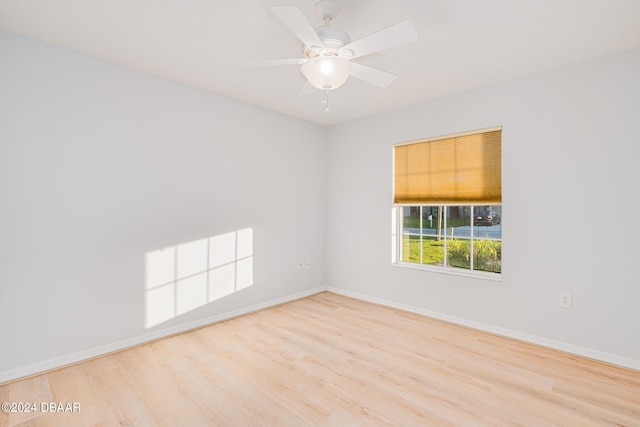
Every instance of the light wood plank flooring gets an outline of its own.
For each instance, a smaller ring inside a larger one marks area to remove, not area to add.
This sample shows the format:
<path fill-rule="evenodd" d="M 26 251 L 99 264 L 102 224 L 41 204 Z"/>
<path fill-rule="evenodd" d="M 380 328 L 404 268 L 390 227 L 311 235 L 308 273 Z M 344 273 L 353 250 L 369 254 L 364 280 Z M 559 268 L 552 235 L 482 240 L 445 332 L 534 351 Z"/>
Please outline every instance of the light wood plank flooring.
<path fill-rule="evenodd" d="M 328 293 L 323 293 L 304 299 L 0 387 L 0 402 L 79 402 L 80 413 L 34 413 L 0 414 L 0 426 L 270 426 L 349 426 L 353 425 L 418 426 L 572 426 L 611 425 L 640 426 L 640 372 L 620 368 L 505 338 L 467 329 L 417 315 Z"/>

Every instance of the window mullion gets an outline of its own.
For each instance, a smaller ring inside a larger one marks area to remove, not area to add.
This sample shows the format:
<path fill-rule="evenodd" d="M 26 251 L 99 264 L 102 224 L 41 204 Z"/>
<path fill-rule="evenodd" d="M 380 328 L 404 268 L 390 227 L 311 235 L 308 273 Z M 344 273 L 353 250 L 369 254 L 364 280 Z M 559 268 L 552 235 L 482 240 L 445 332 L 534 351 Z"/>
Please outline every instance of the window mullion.
<path fill-rule="evenodd" d="M 471 204 L 471 208 L 470 210 L 471 214 L 470 221 L 470 270 L 473 271 L 474 269 L 474 230 L 473 226 L 475 211 L 475 206 Z"/>
<path fill-rule="evenodd" d="M 396 239 L 397 243 L 396 244 L 396 262 L 403 261 L 403 241 L 404 237 L 403 234 L 402 211 L 402 207 L 396 206 L 395 212 L 396 214 L 396 236 L 398 236 Z"/>
<path fill-rule="evenodd" d="M 403 229 L 404 226 L 403 221 L 403 211 L 402 207 L 397 207 L 396 212 L 396 219 L 397 235 L 399 238 L 397 245 L 396 252 L 397 256 L 396 260 L 403 261 L 403 238 L 404 240 Z"/>
<path fill-rule="evenodd" d="M 447 227 L 447 207 L 445 206 L 439 206 L 442 211 L 442 215 L 443 219 L 442 224 L 442 228 L 443 228 L 441 232 L 443 240 L 444 260 L 444 266 L 446 267 L 448 266 L 447 245 L 447 231 L 446 233 Z"/>
<path fill-rule="evenodd" d="M 420 251 L 419 249 L 420 264 L 423 264 L 423 206 L 419 206 L 419 225 L 420 229 L 419 236 L 419 245 Z"/>

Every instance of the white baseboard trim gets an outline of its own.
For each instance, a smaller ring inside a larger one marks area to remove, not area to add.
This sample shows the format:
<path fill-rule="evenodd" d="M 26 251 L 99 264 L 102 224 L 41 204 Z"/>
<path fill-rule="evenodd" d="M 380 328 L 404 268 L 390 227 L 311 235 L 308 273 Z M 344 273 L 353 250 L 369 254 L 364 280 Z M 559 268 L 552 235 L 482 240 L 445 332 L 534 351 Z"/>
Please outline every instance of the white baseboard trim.
<path fill-rule="evenodd" d="M 612 354 L 570 344 L 512 330 L 441 313 L 421 308 L 384 299 L 373 297 L 367 295 L 332 287 L 327 287 L 327 291 L 365 301 L 418 314 L 494 334 L 523 341 L 553 349 L 619 366 L 635 370 L 640 371 L 640 360 L 631 359 Z"/>
<path fill-rule="evenodd" d="M 129 348 L 188 331 L 254 312 L 313 295 L 327 290 L 326 284 L 319 287 L 278 298 L 261 303 L 249 306 L 190 322 L 154 331 L 146 334 L 71 354 L 9 370 L 0 372 L 0 385 L 11 381 L 36 375 L 94 358 L 102 356 Z"/>

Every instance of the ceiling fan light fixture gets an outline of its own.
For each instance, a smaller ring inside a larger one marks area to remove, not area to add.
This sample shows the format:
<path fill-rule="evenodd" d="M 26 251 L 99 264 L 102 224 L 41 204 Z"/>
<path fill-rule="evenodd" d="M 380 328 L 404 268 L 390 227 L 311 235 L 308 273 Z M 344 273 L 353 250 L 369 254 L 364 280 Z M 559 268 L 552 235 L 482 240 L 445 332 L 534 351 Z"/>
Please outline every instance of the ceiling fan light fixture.
<path fill-rule="evenodd" d="M 336 89 L 345 83 L 351 71 L 351 63 L 346 59 L 336 56 L 319 56 L 308 60 L 302 65 L 301 70 L 302 74 L 306 77 L 310 84 L 316 88 L 324 91 Z"/>

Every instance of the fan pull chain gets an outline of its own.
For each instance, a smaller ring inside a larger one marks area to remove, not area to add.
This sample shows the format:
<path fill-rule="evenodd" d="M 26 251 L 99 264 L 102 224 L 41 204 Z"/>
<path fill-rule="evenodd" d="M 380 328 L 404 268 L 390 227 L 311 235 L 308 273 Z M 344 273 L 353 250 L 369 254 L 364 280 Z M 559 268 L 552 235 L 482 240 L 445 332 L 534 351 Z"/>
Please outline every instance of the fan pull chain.
<path fill-rule="evenodd" d="M 323 104 L 325 104 L 325 112 L 329 112 L 329 98 L 328 100 L 329 94 L 329 90 L 327 89 L 325 89 L 324 93 Z"/>

